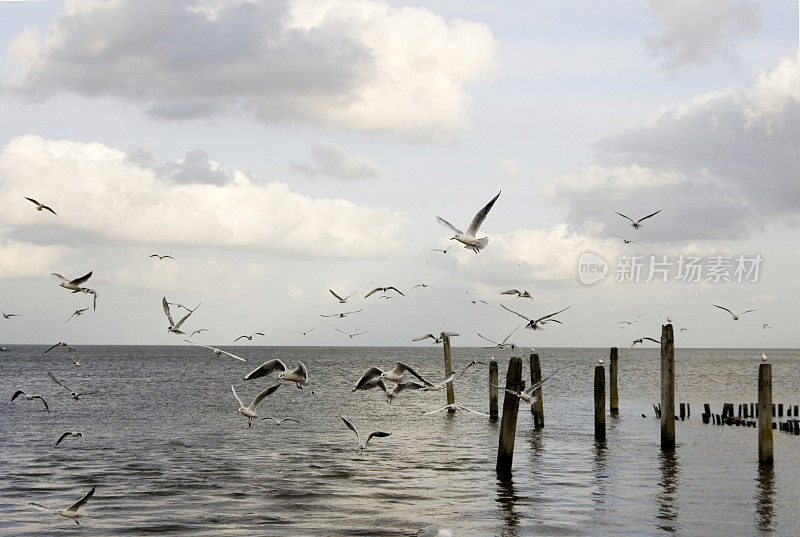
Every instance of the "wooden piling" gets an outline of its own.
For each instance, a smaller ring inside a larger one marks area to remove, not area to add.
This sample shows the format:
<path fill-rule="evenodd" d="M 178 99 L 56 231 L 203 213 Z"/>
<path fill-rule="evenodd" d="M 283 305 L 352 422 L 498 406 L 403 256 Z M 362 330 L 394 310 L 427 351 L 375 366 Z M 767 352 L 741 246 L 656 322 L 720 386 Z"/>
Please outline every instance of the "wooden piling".
<path fill-rule="evenodd" d="M 798 405 L 794 405 L 793 407 L 794 413 L 794 417 L 798 417 L 798 410 L 800 410 L 800 409 Z"/>
<path fill-rule="evenodd" d="M 490 420 L 496 421 L 498 418 L 498 388 L 494 387 L 499 385 L 499 379 L 498 364 L 496 360 L 492 357 L 489 364 L 489 383 L 490 381 L 489 396 Z"/>
<path fill-rule="evenodd" d="M 778 404 L 778 417 L 783 417 L 784 405 L 782 404 Z"/>
<path fill-rule="evenodd" d="M 661 420 L 661 446 L 662 450 L 674 450 L 675 446 L 675 426 L 674 411 L 675 407 L 674 398 L 674 342 L 673 327 L 671 323 L 662 326 L 661 347 L 661 407 L 662 411 Z"/>
<path fill-rule="evenodd" d="M 606 436 L 605 401 L 605 368 L 601 365 L 595 366 L 594 387 L 594 418 L 595 440 L 600 441 L 605 441 Z"/>
<path fill-rule="evenodd" d="M 619 411 L 618 382 L 618 348 L 613 346 L 610 350 L 609 369 L 609 388 L 610 392 L 609 407 L 609 411 L 611 415 L 617 415 Z"/>
<path fill-rule="evenodd" d="M 771 411 L 772 405 L 772 375 L 771 364 L 762 362 L 759 366 L 758 387 L 758 413 L 759 417 L 758 421 L 759 439 L 759 463 L 762 465 L 773 465 L 773 448 L 772 415 Z"/>
<path fill-rule="evenodd" d="M 680 403 L 679 406 L 679 408 L 680 418 L 682 422 L 685 418 L 685 403 Z"/>
<path fill-rule="evenodd" d="M 538 399 L 531 407 L 531 412 L 533 416 L 534 429 L 539 429 L 544 427 L 544 418 L 543 405 L 542 388 L 540 387 L 534 391 L 533 394 Z M 531 385 L 541 382 L 542 376 L 539 355 L 533 352 L 530 356 L 530 367 Z"/>
<path fill-rule="evenodd" d="M 496 469 L 497 476 L 503 479 L 509 479 L 511 475 L 517 418 L 520 398 L 506 391 L 504 395 L 503 410 L 501 422 Z M 521 391 L 522 361 L 520 357 L 512 357 L 509 362 L 506 380 L 506 390 Z"/>
<path fill-rule="evenodd" d="M 450 336 L 443 332 L 442 337 L 444 353 L 445 377 L 449 376 L 453 373 L 452 366 L 452 361 L 450 341 Z M 447 404 L 449 404 L 448 413 L 452 413 L 456 412 L 454 390 L 452 380 L 446 384 Z"/>

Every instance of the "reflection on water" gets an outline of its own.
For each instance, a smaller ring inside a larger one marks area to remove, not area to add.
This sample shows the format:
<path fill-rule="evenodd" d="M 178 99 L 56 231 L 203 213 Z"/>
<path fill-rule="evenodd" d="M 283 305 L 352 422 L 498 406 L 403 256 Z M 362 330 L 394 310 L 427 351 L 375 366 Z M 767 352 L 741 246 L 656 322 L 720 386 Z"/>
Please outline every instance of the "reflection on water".
<path fill-rule="evenodd" d="M 594 446 L 593 473 L 596 485 L 596 489 L 592 494 L 594 501 L 599 509 L 606 502 L 606 491 L 609 480 L 609 475 L 607 461 L 606 457 L 607 453 L 607 446 L 605 441 L 595 441 Z"/>
<path fill-rule="evenodd" d="M 757 489 L 756 522 L 758 529 L 762 532 L 769 533 L 773 531 L 773 508 L 774 467 L 771 465 L 759 465 L 757 481 Z"/>
<path fill-rule="evenodd" d="M 498 479 L 496 488 L 497 492 L 497 502 L 500 508 L 505 525 L 502 531 L 501 535 L 511 537 L 515 537 L 521 535 L 518 528 L 520 519 L 516 509 L 516 505 L 522 498 L 518 496 L 514 487 L 512 480 L 504 480 Z"/>
<path fill-rule="evenodd" d="M 657 517 L 660 523 L 656 526 L 663 530 L 672 533 L 676 532 L 675 523 L 678 518 L 678 512 L 676 502 L 676 494 L 679 476 L 677 455 L 674 451 L 660 451 L 659 460 L 661 475 L 661 479 L 659 482 L 660 491 L 656 494 L 656 502 L 658 506 L 658 512 Z"/>

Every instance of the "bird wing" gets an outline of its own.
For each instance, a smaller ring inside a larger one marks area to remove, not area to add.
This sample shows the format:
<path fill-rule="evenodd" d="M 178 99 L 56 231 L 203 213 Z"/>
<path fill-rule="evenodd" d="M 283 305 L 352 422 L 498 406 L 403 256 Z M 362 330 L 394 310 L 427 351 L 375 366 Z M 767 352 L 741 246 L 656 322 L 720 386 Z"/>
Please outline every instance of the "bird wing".
<path fill-rule="evenodd" d="M 742 315 L 749 312 L 757 311 L 757 309 L 751 309 L 743 311 L 740 315 Z"/>
<path fill-rule="evenodd" d="M 265 336 L 265 334 L 261 332 L 256 332 L 254 333 L 253 333 L 251 337 L 257 335 Z"/>
<path fill-rule="evenodd" d="M 472 361 L 464 367 L 464 368 L 458 376 L 459 379 L 464 375 L 466 371 L 477 363 L 476 361 Z"/>
<path fill-rule="evenodd" d="M 364 446 L 366 446 L 373 437 L 385 437 L 390 435 L 391 433 L 384 432 L 378 431 L 374 431 L 369 434 L 365 442 L 364 441 Z"/>
<path fill-rule="evenodd" d="M 255 397 L 253 401 L 249 407 L 250 410 L 254 410 L 261 401 L 268 396 L 278 389 L 282 385 L 279 383 L 274 384 L 274 385 L 267 388 L 262 391 Z"/>
<path fill-rule="evenodd" d="M 49 407 L 46 401 L 43 397 L 38 395 L 34 395 L 33 397 L 32 395 L 32 399 L 40 399 L 43 403 L 48 413 L 50 412 L 49 409 Z"/>
<path fill-rule="evenodd" d="M 426 381 L 422 381 L 426 383 L 423 389 L 426 391 L 440 390 L 446 384 L 454 379 L 456 373 L 452 373 L 446 377 L 440 382 L 435 385 Z"/>
<path fill-rule="evenodd" d="M 215 349 L 222 353 L 227 355 L 240 361 L 246 362 L 246 360 L 229 352 L 225 351 L 221 349 Z"/>
<path fill-rule="evenodd" d="M 656 339 L 648 337 L 645 337 L 641 339 L 644 340 L 648 340 L 657 343 L 661 343 L 660 339 Z"/>
<path fill-rule="evenodd" d="M 508 311 L 509 311 L 519 316 L 529 322 L 531 321 L 531 319 L 506 307 L 505 305 L 501 304 L 501 308 L 502 307 Z"/>
<path fill-rule="evenodd" d="M 329 292 L 336 298 L 341 302 L 345 301 L 347 299 L 344 299 L 336 293 L 331 289 L 329 289 Z"/>
<path fill-rule="evenodd" d="M 635 221 L 629 217 L 623 214 L 616 211 L 613 211 L 620 216 L 627 219 L 633 223 Z"/>
<path fill-rule="evenodd" d="M 358 310 L 347 312 L 343 313 L 346 314 L 344 315 L 351 314 L 363 311 L 363 308 Z"/>
<path fill-rule="evenodd" d="M 626 240 L 624 237 L 617 235 L 612 233 L 612 234 L 609 235 L 615 237 L 622 239 L 623 241 Z"/>
<path fill-rule="evenodd" d="M 508 339 L 520 328 L 519 324 L 513 331 L 506 336 L 502 342 L 502 344 L 505 344 Z"/>
<path fill-rule="evenodd" d="M 543 316 L 536 320 L 536 322 L 540 322 L 548 319 L 553 322 L 559 322 L 559 324 L 563 324 L 558 321 L 554 319 L 550 319 L 552 317 L 570 308 L 572 306 L 568 306 L 568 307 L 553 313 Z"/>
<path fill-rule="evenodd" d="M 52 512 L 51 510 L 40 504 L 35 502 L 27 502 L 27 506 L 36 509 L 40 511 L 45 511 Z"/>
<path fill-rule="evenodd" d="M 727 308 L 717 305 L 713 305 L 718 308 L 726 311 L 731 314 L 731 315 L 735 317 L 735 316 L 732 311 Z"/>
<path fill-rule="evenodd" d="M 350 335 L 347 332 L 343 331 L 338 328 L 335 328 L 335 330 L 343 334 L 348 335 Z"/>
<path fill-rule="evenodd" d="M 53 209 L 48 206 L 44 205 L 42 205 L 42 209 L 46 210 L 50 212 L 55 215 L 57 215 L 57 214 Z"/>
<path fill-rule="evenodd" d="M 460 405 L 456 405 L 457 408 L 461 410 L 465 410 L 469 412 L 483 416 L 488 416 L 488 414 L 474 410 L 471 409 Z"/>
<path fill-rule="evenodd" d="M 275 371 L 285 371 L 287 366 L 279 359 L 273 359 L 263 363 L 263 364 L 245 376 L 243 380 L 250 380 L 269 375 Z"/>
<path fill-rule="evenodd" d="M 429 411 L 423 412 L 423 415 L 431 415 L 445 410 L 450 408 L 452 406 L 450 405 L 446 405 L 442 407 L 431 411 Z"/>
<path fill-rule="evenodd" d="M 75 279 L 69 282 L 71 284 L 78 286 L 85 282 L 91 277 L 92 273 L 92 271 L 90 271 L 90 272 L 81 277 Z"/>
<path fill-rule="evenodd" d="M 384 290 L 382 289 L 384 288 L 377 287 L 367 293 L 367 295 L 365 295 L 365 298 L 367 298 L 376 292 Z"/>
<path fill-rule="evenodd" d="M 653 216 L 662 211 L 660 210 L 657 211 L 639 219 L 638 222 L 640 222 Z"/>
<path fill-rule="evenodd" d="M 63 439 L 71 434 L 70 432 L 64 432 L 58 439 L 55 444 L 54 447 L 58 446 L 59 444 Z"/>
<path fill-rule="evenodd" d="M 495 345 L 499 345 L 501 344 L 497 342 L 485 337 L 478 333 L 476 334 L 483 339 L 492 343 Z"/>
<path fill-rule="evenodd" d="M 59 381 L 56 379 L 52 373 L 48 371 L 48 375 L 56 384 L 60 386 L 66 390 L 70 392 L 72 391 Z"/>
<path fill-rule="evenodd" d="M 239 404 L 240 407 L 244 407 L 242 400 L 241 400 L 236 391 L 233 385 L 234 384 L 231 384 L 231 388 L 234 396 Z"/>
<path fill-rule="evenodd" d="M 508 393 L 517 396 L 518 398 L 521 392 L 516 392 L 497 385 L 492 383 L 489 385 L 500 390 L 502 390 Z"/>
<path fill-rule="evenodd" d="M 178 330 L 181 326 L 188 318 L 197 308 L 195 308 L 195 310 L 191 310 L 182 318 L 178 321 L 179 322 L 172 327 Z"/>
<path fill-rule="evenodd" d="M 51 277 L 53 277 L 63 282 L 69 282 L 69 280 L 63 276 L 57 273 L 51 273 Z"/>
<path fill-rule="evenodd" d="M 238 337 L 233 341 L 238 341 L 240 339 L 245 338 L 249 338 L 251 337 L 246 335 L 242 335 Z"/>
<path fill-rule="evenodd" d="M 83 497 L 68 508 L 69 511 L 76 511 L 84 505 L 93 495 L 95 491 L 96 486 L 93 486 L 91 490 Z"/>
<path fill-rule="evenodd" d="M 477 235 L 478 230 L 488 214 L 496 200 L 497 200 L 501 192 L 497 192 L 499 193 L 489 202 L 476 214 L 471 223 L 466 233 L 473 236 Z"/>
<path fill-rule="evenodd" d="M 457 234 L 463 234 L 463 232 L 442 218 L 437 216 L 437 221 L 441 224 L 450 229 Z"/>
<path fill-rule="evenodd" d="M 320 314 L 320 316 L 325 317 L 337 317 L 340 315 L 338 314 L 330 314 L 328 315 L 324 314 Z"/>
<path fill-rule="evenodd" d="M 500 294 L 507 295 L 517 295 L 521 294 L 520 291 L 519 291 L 515 289 L 510 289 L 500 293 Z"/>
<path fill-rule="evenodd" d="M 344 422 L 346 426 L 356 434 L 359 441 L 360 443 L 360 436 L 357 430 L 353 424 L 343 416 L 340 416 L 341 418 Z"/>
<path fill-rule="evenodd" d="M 308 376 L 307 369 L 304 363 L 302 362 L 298 362 L 298 366 L 292 371 L 293 373 L 300 374 L 303 379 L 308 380 Z"/>
<path fill-rule="evenodd" d="M 21 390 L 17 390 L 12 396 L 11 401 L 13 401 L 20 395 L 25 395 L 27 398 L 27 394 L 23 391 Z"/>
<path fill-rule="evenodd" d="M 165 297 L 163 297 L 162 301 L 162 305 L 171 327 L 172 325 L 174 328 L 174 321 L 172 317 L 170 312 L 169 305 Z"/>
<path fill-rule="evenodd" d="M 420 375 L 414 371 L 411 367 L 404 363 L 397 361 L 396 364 L 396 369 L 398 368 L 402 371 L 408 372 L 411 375 L 415 377 L 421 381 L 426 385 L 432 385 Z"/>
<path fill-rule="evenodd" d="M 400 290 L 393 286 L 389 286 L 388 288 L 387 286 L 387 290 L 393 290 L 400 294 L 402 296 L 406 296 Z"/>
<path fill-rule="evenodd" d="M 355 391 L 362 388 L 366 384 L 375 380 L 380 377 L 383 372 L 382 370 L 374 366 L 364 371 L 361 377 L 357 382 L 356 386 L 352 389 Z"/>
<path fill-rule="evenodd" d="M 430 333 L 412 339 L 412 341 L 420 341 L 428 338 L 437 339 Z"/>
<path fill-rule="evenodd" d="M 552 373 L 540 381 L 531 385 L 529 388 L 525 389 L 525 393 L 532 395 L 534 391 L 538 389 L 554 375 L 559 371 L 557 370 Z"/>
<path fill-rule="evenodd" d="M 25 197 L 25 199 L 30 201 L 38 206 L 39 204 L 39 202 L 38 201 L 34 199 L 29 197 Z"/>

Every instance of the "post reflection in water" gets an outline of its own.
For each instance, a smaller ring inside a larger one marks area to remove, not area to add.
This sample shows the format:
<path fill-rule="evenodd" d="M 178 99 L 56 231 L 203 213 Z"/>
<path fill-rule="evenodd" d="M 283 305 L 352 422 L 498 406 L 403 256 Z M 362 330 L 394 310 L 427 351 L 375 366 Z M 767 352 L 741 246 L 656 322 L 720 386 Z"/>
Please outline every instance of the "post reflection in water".
<path fill-rule="evenodd" d="M 521 498 L 516 492 L 512 480 L 505 480 L 497 479 L 497 496 L 496 500 L 501 510 L 505 525 L 501 533 L 502 536 L 513 537 L 520 537 L 519 524 L 520 520 L 519 515 L 516 510 L 516 504 Z"/>
<path fill-rule="evenodd" d="M 657 519 L 661 522 L 656 526 L 660 529 L 672 533 L 676 533 L 675 523 L 678 518 L 678 511 L 676 503 L 676 494 L 679 475 L 677 454 L 673 451 L 661 451 L 659 457 L 659 461 L 661 473 L 661 479 L 659 482 L 660 491 L 656 494 L 656 501 L 658 504 L 658 510 Z"/>
<path fill-rule="evenodd" d="M 592 492 L 593 500 L 599 509 L 606 501 L 606 490 L 609 480 L 609 474 L 606 456 L 607 450 L 606 442 L 602 441 L 595 441 L 594 446 L 594 452 L 593 469 L 596 485 L 596 489 Z"/>
<path fill-rule="evenodd" d="M 773 518 L 774 512 L 773 497 L 774 475 L 774 467 L 771 465 L 759 465 L 757 481 L 756 525 L 759 530 L 764 533 L 769 533 L 773 531 Z"/>

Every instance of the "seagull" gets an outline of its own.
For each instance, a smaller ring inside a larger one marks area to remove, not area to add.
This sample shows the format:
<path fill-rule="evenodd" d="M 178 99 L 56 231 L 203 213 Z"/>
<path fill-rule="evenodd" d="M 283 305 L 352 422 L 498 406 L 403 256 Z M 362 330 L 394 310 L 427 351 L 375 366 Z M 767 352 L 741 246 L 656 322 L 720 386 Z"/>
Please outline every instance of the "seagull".
<path fill-rule="evenodd" d="M 81 396 L 86 394 L 73 391 L 55 378 L 51 372 L 48 372 L 48 376 L 58 385 L 63 388 L 70 393 L 70 395 L 75 402 L 79 401 Z M 92 393 L 86 393 L 89 395 Z"/>
<path fill-rule="evenodd" d="M 34 399 L 40 399 L 44 405 L 49 414 L 49 408 L 47 403 L 43 397 L 39 395 L 29 395 L 21 390 L 17 390 L 12 396 L 11 401 L 14 401 L 19 395 L 23 395 L 28 401 L 32 401 Z"/>
<path fill-rule="evenodd" d="M 265 336 L 265 334 L 261 332 L 256 332 L 250 335 L 241 335 L 234 340 L 234 341 L 238 341 L 240 339 L 245 338 L 249 340 L 247 341 L 252 341 L 253 337 L 257 335 Z"/>
<path fill-rule="evenodd" d="M 553 376 L 555 372 L 538 382 L 533 384 L 528 388 L 523 391 L 513 391 L 490 383 L 490 385 L 498 389 L 503 390 L 510 394 L 515 395 L 528 404 L 532 406 L 538 401 L 538 396 L 533 396 L 534 392 L 540 388 L 543 384 Z"/>
<path fill-rule="evenodd" d="M 351 340 L 352 339 L 356 336 L 361 335 L 367 333 L 367 331 L 366 330 L 359 332 L 357 331 L 353 333 L 346 332 L 336 328 L 337 331 L 348 336 Z M 356 329 L 359 330 L 361 329 Z"/>
<path fill-rule="evenodd" d="M 83 515 L 79 511 L 82 506 L 93 496 L 96 486 L 93 486 L 91 490 L 83 497 L 68 508 L 66 509 L 58 509 L 55 513 L 55 515 L 59 515 L 66 518 L 72 518 L 79 526 L 78 517 Z"/>
<path fill-rule="evenodd" d="M 517 298 L 526 298 L 533 299 L 533 298 L 527 290 L 523 291 L 520 291 L 516 289 L 510 289 L 500 293 L 500 294 L 505 295 L 517 295 Z"/>
<path fill-rule="evenodd" d="M 481 338 L 494 344 L 494 347 L 486 347 L 491 348 L 503 349 L 507 347 L 513 350 L 519 347 L 513 343 L 507 343 L 507 340 L 521 327 L 518 326 L 510 333 L 499 343 L 484 336 L 478 333 L 476 334 Z"/>
<path fill-rule="evenodd" d="M 366 390 L 378 387 L 388 396 L 389 392 L 382 377 L 383 371 L 375 366 L 369 368 L 365 371 L 350 392 L 354 392 L 358 390 Z"/>
<path fill-rule="evenodd" d="M 434 289 L 436 288 L 426 283 L 420 283 L 413 286 L 412 289 L 418 287 L 426 288 L 431 287 L 429 288 Z"/>
<path fill-rule="evenodd" d="M 179 309 L 184 309 L 188 312 L 192 312 L 199 308 L 201 304 L 198 304 L 197 308 L 191 309 L 181 304 L 177 303 L 172 303 L 168 302 L 166 303 L 170 306 L 175 305 Z"/>
<path fill-rule="evenodd" d="M 93 296 L 93 311 L 96 311 L 96 302 L 98 294 L 95 290 L 87 288 L 81 288 L 81 291 L 87 294 L 92 294 Z"/>
<path fill-rule="evenodd" d="M 59 342 L 51 346 L 46 350 L 42 353 L 44 354 L 48 353 L 50 351 L 55 348 L 60 347 L 67 347 L 67 348 L 70 353 L 75 351 L 77 349 L 75 349 L 68 344 L 64 342 Z"/>
<path fill-rule="evenodd" d="M 598 358 L 598 363 L 599 365 L 603 365 L 604 364 L 604 360 L 602 358 Z"/>
<path fill-rule="evenodd" d="M 280 425 L 285 422 L 290 421 L 294 422 L 299 424 L 300 422 L 297 420 L 293 418 L 278 418 L 271 416 L 267 416 L 269 417 L 261 418 L 262 422 L 264 420 L 270 420 L 274 421 L 277 425 Z"/>
<path fill-rule="evenodd" d="M 83 361 L 85 357 L 79 354 L 73 349 L 69 354 L 74 366 L 81 366 Z M 73 357 L 73 353 L 74 351 L 76 355 L 77 353 L 77 358 Z"/>
<path fill-rule="evenodd" d="M 9 313 L 0 312 L 1 313 L 3 318 L 5 319 L 9 319 L 12 317 L 21 316 L 21 314 Z"/>
<path fill-rule="evenodd" d="M 196 334 L 201 333 L 209 330 L 202 328 L 204 329 L 199 329 L 194 331 L 190 334 L 190 338 L 194 336 Z"/>
<path fill-rule="evenodd" d="M 255 411 L 258 404 L 265 398 L 270 395 L 279 388 L 280 384 L 276 384 L 265 389 L 258 394 L 256 396 L 250 405 L 246 407 L 236 392 L 232 383 L 231 385 L 232 391 L 239 404 L 237 414 L 241 414 L 248 418 L 248 428 L 251 427 L 251 423 L 253 419 L 258 417 Z"/>
<path fill-rule="evenodd" d="M 666 318 L 667 323 L 671 323 L 673 322 L 673 318 L 671 316 L 667 316 L 667 320 Z"/>
<path fill-rule="evenodd" d="M 661 210 L 659 210 L 635 221 L 629 217 L 621 213 L 614 211 L 617 214 L 631 221 L 631 225 L 636 231 L 642 226 L 641 222 L 644 220 L 649 218 L 661 212 Z"/>
<path fill-rule="evenodd" d="M 762 326 L 762 330 L 770 329 L 774 328 L 772 326 L 766 323 L 765 322 Z"/>
<path fill-rule="evenodd" d="M 631 344 L 628 350 L 630 350 L 637 344 L 643 344 L 643 340 L 647 340 L 656 343 L 660 344 L 661 343 L 660 339 L 656 339 L 648 337 L 643 337 L 645 338 L 639 338 L 634 340 Z"/>
<path fill-rule="evenodd" d="M 419 537 L 453 537 L 453 534 L 450 530 L 442 528 L 437 525 L 429 525 L 417 531 L 416 536 Z"/>
<path fill-rule="evenodd" d="M 741 313 L 738 315 L 735 314 L 730 310 L 724 307 L 717 305 L 713 305 L 718 308 L 726 311 L 731 314 L 732 317 L 734 321 L 737 321 L 741 315 L 742 315 L 749 312 L 757 311 L 756 309 L 752 309 L 746 310 Z"/>
<path fill-rule="evenodd" d="M 687 328 L 683 327 L 684 328 L 680 328 L 679 332 L 687 331 Z"/>
<path fill-rule="evenodd" d="M 609 234 L 622 240 L 624 244 L 628 244 L 632 243 L 643 247 L 646 246 L 642 244 L 631 240 L 625 239 L 624 237 L 614 234 Z"/>
<path fill-rule="evenodd" d="M 304 336 L 306 335 L 315 329 L 316 328 L 312 328 L 306 331 L 294 330 L 296 332 Z"/>
<path fill-rule="evenodd" d="M 84 308 L 76 310 L 65 322 L 65 323 L 69 321 L 73 316 L 79 316 L 89 309 L 88 307 L 86 308 Z"/>
<path fill-rule="evenodd" d="M 424 383 L 423 385 L 433 385 L 420 375 L 414 371 L 411 367 L 404 363 L 397 361 L 393 370 L 382 372 L 380 378 L 394 382 L 400 382 L 404 373 L 406 372 L 415 377 L 420 381 Z"/>
<path fill-rule="evenodd" d="M 72 280 L 68 280 L 63 276 L 59 274 L 55 273 L 51 273 L 51 276 L 61 281 L 60 286 L 66 289 L 70 290 L 74 293 L 81 292 L 85 292 L 81 285 L 87 281 L 92 275 L 92 270 L 90 272 L 81 277 Z"/>
<path fill-rule="evenodd" d="M 322 314 L 319 316 L 326 317 L 334 317 L 343 318 L 347 315 L 357 313 L 364 310 L 363 309 L 363 308 L 358 310 L 336 314 L 332 314 L 328 315 Z"/>
<path fill-rule="evenodd" d="M 452 230 L 455 234 L 451 239 L 463 243 L 465 248 L 469 249 L 477 253 L 488 245 L 489 239 L 485 237 L 478 239 L 476 235 L 480 227 L 500 194 L 500 191 L 488 204 L 475 215 L 466 233 L 458 229 L 442 218 L 437 216 L 437 221 L 441 224 Z"/>
<path fill-rule="evenodd" d="M 430 250 L 440 252 L 444 254 L 446 254 L 451 248 L 455 247 L 455 245 L 451 245 L 444 249 L 434 248 L 430 248 Z"/>
<path fill-rule="evenodd" d="M 529 322 L 525 327 L 527 329 L 536 330 L 541 329 L 541 325 L 545 324 L 549 322 L 555 322 L 561 324 L 561 321 L 551 318 L 554 316 L 570 308 L 571 306 L 550 314 L 541 317 L 533 320 L 506 307 L 505 305 L 501 304 L 501 307 L 515 314 Z"/>
<path fill-rule="evenodd" d="M 762 352 L 762 361 L 767 361 L 768 358 L 767 358 L 766 354 Z"/>
<path fill-rule="evenodd" d="M 377 298 L 381 299 L 394 299 L 394 297 L 389 295 L 382 295 Z"/>
<path fill-rule="evenodd" d="M 168 259 L 174 259 L 172 256 L 168 255 L 151 254 L 149 257 L 151 258 L 155 257 L 159 259 L 159 260 Z"/>
<path fill-rule="evenodd" d="M 346 297 L 343 298 L 331 289 L 329 287 L 329 292 L 342 304 L 346 303 L 348 299 L 355 295 L 357 291 L 356 291 L 352 293 Z"/>
<path fill-rule="evenodd" d="M 471 362 L 467 364 L 461 372 L 456 379 L 460 379 L 466 372 L 469 369 L 477 364 L 486 365 L 485 363 L 480 361 L 474 360 L 471 361 Z"/>
<path fill-rule="evenodd" d="M 391 403 L 393 399 L 407 389 L 427 391 L 437 391 L 442 389 L 445 385 L 453 380 L 456 374 L 452 373 L 436 385 L 426 381 L 420 382 L 416 380 L 406 379 L 399 380 L 393 390 L 387 393 L 387 402 Z"/>
<path fill-rule="evenodd" d="M 211 350 L 215 356 L 219 357 L 224 354 L 229 356 L 240 361 L 246 362 L 245 359 L 223 350 L 210 346 L 197 343 L 188 339 L 183 340 L 197 346 L 204 347 Z"/>
<path fill-rule="evenodd" d="M 31 202 L 36 205 L 36 209 L 39 211 L 46 210 L 50 212 L 55 215 L 57 215 L 57 213 L 51 208 L 50 207 L 43 204 L 34 199 L 29 197 L 25 197 L 25 199 Z"/>
<path fill-rule="evenodd" d="M 446 410 L 456 411 L 457 410 L 464 410 L 476 414 L 484 416 L 488 416 L 488 414 L 470 409 L 457 404 L 448 404 L 441 408 L 430 411 L 423 412 L 423 415 L 430 415 Z"/>
<path fill-rule="evenodd" d="M 273 359 L 265 362 L 260 366 L 246 375 L 243 380 L 250 380 L 262 377 L 267 376 L 276 371 L 280 371 L 276 377 L 276 381 L 279 382 L 282 380 L 290 382 L 295 382 L 299 389 L 308 384 L 308 375 L 306 367 L 302 362 L 298 362 L 298 366 L 294 370 L 288 371 L 286 365 L 279 359 Z"/>
<path fill-rule="evenodd" d="M 391 433 L 384 432 L 378 431 L 374 431 L 369 434 L 364 442 L 362 444 L 360 435 L 354 425 L 348 420 L 344 416 L 340 416 L 343 421 L 344 421 L 345 425 L 357 435 L 358 446 L 357 451 L 363 451 L 370 440 L 374 437 L 388 437 Z"/>
<path fill-rule="evenodd" d="M 364 298 L 368 298 L 368 297 L 376 292 L 380 291 L 384 293 L 388 292 L 388 290 L 393 290 L 400 294 L 400 295 L 405 296 L 400 290 L 393 286 L 390 286 L 386 287 L 377 287 L 372 290 L 366 294 Z"/>
<path fill-rule="evenodd" d="M 168 327 L 168 331 L 177 334 L 184 334 L 186 333 L 180 330 L 181 326 L 195 310 L 189 310 L 189 313 L 188 313 L 176 323 L 174 321 L 171 315 L 169 305 L 169 304 L 164 296 L 162 300 L 162 305 L 165 313 L 168 319 L 170 326 Z M 195 309 L 199 308 L 199 304 Z"/>
<path fill-rule="evenodd" d="M 444 331 L 440 333 L 439 338 L 430 333 L 412 339 L 412 341 L 421 341 L 428 338 L 434 339 L 432 344 L 438 344 L 443 342 L 445 336 L 452 337 L 458 336 L 460 334 L 456 333 Z"/>
<path fill-rule="evenodd" d="M 57 447 L 66 437 L 71 436 L 75 438 L 79 438 L 82 437 L 82 433 L 78 431 L 67 431 L 62 434 L 57 440 L 54 446 L 55 447 Z"/>

